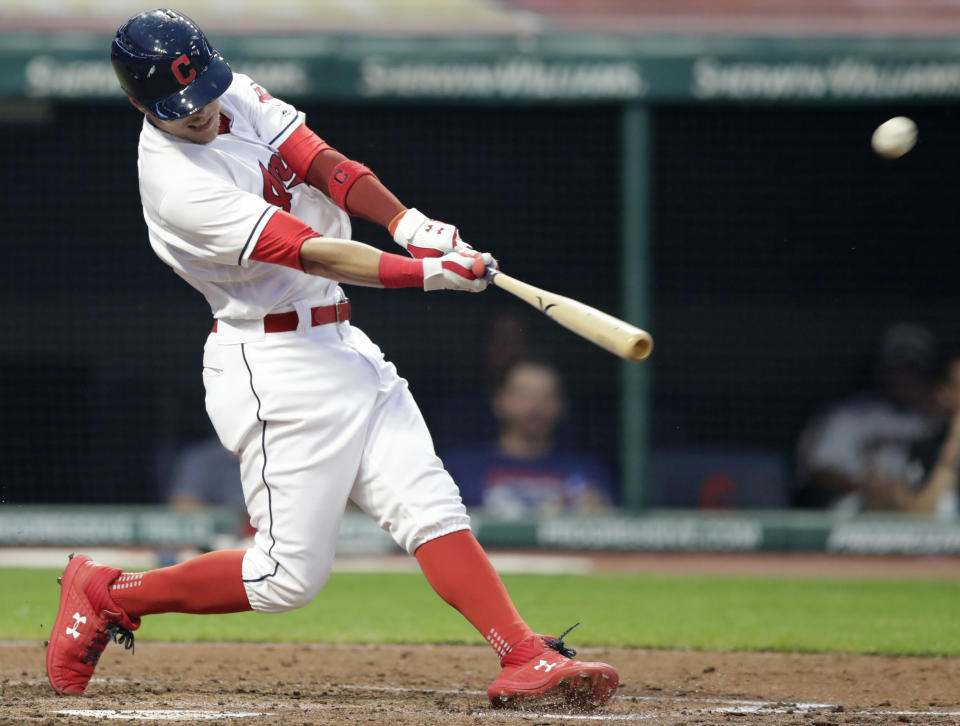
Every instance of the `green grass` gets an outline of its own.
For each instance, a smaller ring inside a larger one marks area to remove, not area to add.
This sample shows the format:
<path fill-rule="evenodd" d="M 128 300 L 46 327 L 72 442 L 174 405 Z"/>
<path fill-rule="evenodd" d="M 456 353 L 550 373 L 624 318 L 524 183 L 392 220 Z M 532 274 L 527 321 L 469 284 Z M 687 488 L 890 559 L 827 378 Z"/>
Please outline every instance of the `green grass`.
<path fill-rule="evenodd" d="M 520 611 L 536 631 L 556 634 L 577 621 L 583 624 L 567 638 L 573 647 L 588 645 L 737 650 L 774 650 L 960 656 L 960 582 L 909 580 L 840 580 L 682 576 L 569 576 L 533 575 L 503 577 Z M 457 612 L 442 603 L 419 574 L 336 574 L 310 607 L 277 615 L 250 613 L 220 616 L 168 615 L 149 616 L 137 636 L 146 640 L 455 643 L 482 643 L 482 639 Z M 0 640 L 46 639 L 54 615 L 58 594 L 55 570 L 0 569 L 4 586 L 0 595 Z"/>

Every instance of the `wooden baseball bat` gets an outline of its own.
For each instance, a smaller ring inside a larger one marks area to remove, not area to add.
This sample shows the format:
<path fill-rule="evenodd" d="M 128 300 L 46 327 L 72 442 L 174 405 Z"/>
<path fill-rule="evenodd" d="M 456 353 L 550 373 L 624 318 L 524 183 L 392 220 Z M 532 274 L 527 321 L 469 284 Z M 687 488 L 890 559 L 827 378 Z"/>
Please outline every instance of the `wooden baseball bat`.
<path fill-rule="evenodd" d="M 642 361 L 652 353 L 653 339 L 649 333 L 628 323 L 578 301 L 542 289 L 519 280 L 497 270 L 488 270 L 487 277 L 491 283 L 527 302 L 564 327 L 606 350 L 630 361 Z"/>

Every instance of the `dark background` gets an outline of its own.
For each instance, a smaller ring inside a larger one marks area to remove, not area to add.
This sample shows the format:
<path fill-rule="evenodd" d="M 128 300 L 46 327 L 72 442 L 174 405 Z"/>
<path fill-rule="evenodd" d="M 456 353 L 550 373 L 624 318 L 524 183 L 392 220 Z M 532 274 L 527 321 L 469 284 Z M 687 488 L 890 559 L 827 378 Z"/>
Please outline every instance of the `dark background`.
<path fill-rule="evenodd" d="M 950 107 L 784 108 L 676 106 L 653 110 L 650 320 L 632 321 L 653 331 L 651 434 L 654 447 L 761 447 L 788 458 L 801 424 L 820 404 L 868 385 L 869 358 L 887 324 L 905 321 L 927 324 L 946 346 L 960 339 L 955 300 L 957 117 Z M 136 149 L 140 118 L 127 106 L 56 104 L 45 122 L 2 124 L 4 231 L 0 317 L 5 323 L 1 355 L 0 500 L 11 502 L 144 502 L 157 500 L 172 451 L 211 432 L 202 406 L 201 348 L 211 322 L 205 301 L 152 255 L 136 191 Z M 505 271 L 617 314 L 620 307 L 620 111 L 616 106 L 511 108 L 302 106 L 313 129 L 348 156 L 367 163 L 406 204 L 458 225 L 470 244 L 494 252 Z M 597 454 L 615 468 L 618 457 L 619 361 L 493 290 L 481 295 L 350 289 L 355 323 L 367 331 L 408 378 L 440 448 L 487 437 L 483 352 L 491 321 L 504 310 L 524 316 L 529 341 L 557 361 L 567 380 L 573 413 L 564 426 L 564 441 Z M 893 162 L 876 158 L 868 146 L 875 125 L 895 114 L 910 114 L 920 126 L 921 142 L 907 157 Z M 397 252 L 385 231 L 357 222 L 354 237 Z"/>

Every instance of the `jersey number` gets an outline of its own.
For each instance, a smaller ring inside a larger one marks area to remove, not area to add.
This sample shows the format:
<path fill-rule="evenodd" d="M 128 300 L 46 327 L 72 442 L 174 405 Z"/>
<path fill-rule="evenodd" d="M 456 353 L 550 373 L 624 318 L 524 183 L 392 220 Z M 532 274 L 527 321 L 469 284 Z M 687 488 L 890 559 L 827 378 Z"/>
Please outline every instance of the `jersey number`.
<path fill-rule="evenodd" d="M 288 190 L 302 181 L 295 173 L 276 152 L 271 158 L 267 167 L 261 161 L 260 166 L 263 178 L 263 196 L 266 201 L 285 210 L 290 213 L 292 193 Z"/>

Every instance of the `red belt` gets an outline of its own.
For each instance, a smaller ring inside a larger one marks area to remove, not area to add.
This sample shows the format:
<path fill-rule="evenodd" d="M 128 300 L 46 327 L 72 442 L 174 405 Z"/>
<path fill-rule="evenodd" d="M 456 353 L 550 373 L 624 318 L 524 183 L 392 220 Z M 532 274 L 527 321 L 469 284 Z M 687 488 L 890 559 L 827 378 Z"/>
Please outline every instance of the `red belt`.
<path fill-rule="evenodd" d="M 316 326 L 349 321 L 351 313 L 350 301 L 345 299 L 333 305 L 316 307 L 310 309 L 311 326 Z M 295 331 L 298 327 L 300 321 L 296 310 L 287 312 L 267 314 L 263 319 L 265 333 L 287 332 Z M 218 321 L 214 320 L 212 332 L 217 332 Z"/>

